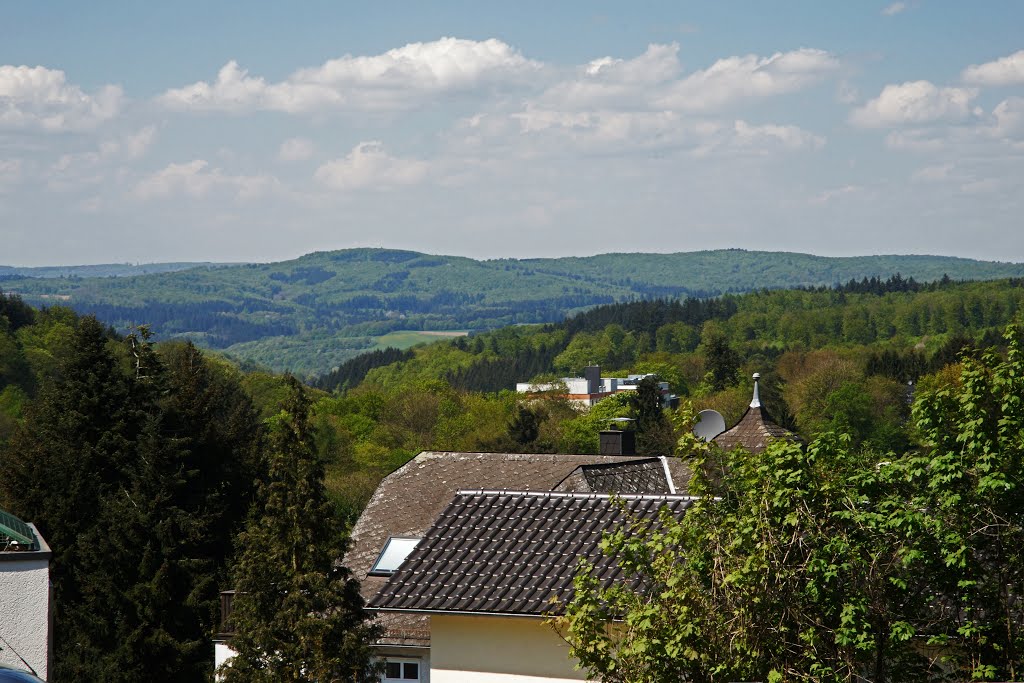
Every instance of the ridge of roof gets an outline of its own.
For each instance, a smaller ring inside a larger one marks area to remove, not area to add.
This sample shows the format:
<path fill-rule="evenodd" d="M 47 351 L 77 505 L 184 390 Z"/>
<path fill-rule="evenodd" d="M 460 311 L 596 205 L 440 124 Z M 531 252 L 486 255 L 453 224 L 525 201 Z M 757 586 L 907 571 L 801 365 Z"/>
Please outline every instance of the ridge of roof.
<path fill-rule="evenodd" d="M 500 489 L 496 490 L 480 489 L 461 489 L 456 491 L 455 496 L 489 495 L 526 496 L 537 498 L 571 498 L 584 500 L 595 499 L 646 500 L 695 501 L 701 497 L 678 494 L 612 494 L 592 492 L 554 491 L 522 490 L 510 490 Z"/>

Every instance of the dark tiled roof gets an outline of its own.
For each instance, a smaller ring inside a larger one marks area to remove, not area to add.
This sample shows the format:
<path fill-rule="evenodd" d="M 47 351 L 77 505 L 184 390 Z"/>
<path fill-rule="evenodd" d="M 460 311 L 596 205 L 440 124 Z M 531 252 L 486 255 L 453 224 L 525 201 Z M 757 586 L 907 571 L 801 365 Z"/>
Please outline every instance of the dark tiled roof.
<path fill-rule="evenodd" d="M 799 437 L 788 430 L 774 423 L 763 407 L 750 407 L 737 424 L 712 440 L 724 450 L 741 447 L 753 454 L 761 453 L 771 440 L 780 439 L 796 442 L 800 442 Z"/>
<path fill-rule="evenodd" d="M 613 463 L 622 467 L 636 461 L 647 462 L 650 458 L 584 455 L 423 452 L 381 482 L 353 529 L 349 550 L 343 561 L 361 583 L 363 598 L 369 600 L 388 582 L 386 577 L 367 575 L 389 536 L 422 537 L 459 489 L 503 489 L 549 491 L 562 483 L 580 467 Z M 385 621 L 386 635 L 378 642 L 386 644 L 425 646 L 429 644 L 429 625 L 426 616 L 394 614 Z M 687 465 L 675 458 L 667 458 L 677 491 L 686 491 L 689 480 Z"/>
<path fill-rule="evenodd" d="M 642 460 L 631 460 L 627 462 L 612 462 L 605 464 L 581 465 L 553 489 L 558 491 L 634 494 L 667 494 L 672 493 L 666 470 L 666 466 L 660 458 L 649 458 Z"/>
<path fill-rule="evenodd" d="M 674 515 L 681 516 L 692 500 L 684 496 L 621 496 L 621 505 L 611 496 L 602 494 L 477 491 L 460 491 L 433 525 L 416 548 L 369 605 L 372 609 L 423 612 L 454 612 L 540 616 L 553 611 L 552 598 L 565 602 L 571 598 L 573 580 L 581 557 L 592 561 L 600 579 L 605 585 L 631 577 L 623 577 L 617 564 L 598 550 L 603 533 L 620 527 L 630 519 L 656 520 L 660 509 L 666 506 Z"/>

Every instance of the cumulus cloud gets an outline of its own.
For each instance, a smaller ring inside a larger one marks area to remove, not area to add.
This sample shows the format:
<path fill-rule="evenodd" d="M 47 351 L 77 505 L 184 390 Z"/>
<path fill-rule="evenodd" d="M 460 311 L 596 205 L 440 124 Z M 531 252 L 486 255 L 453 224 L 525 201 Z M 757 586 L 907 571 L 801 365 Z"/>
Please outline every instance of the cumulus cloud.
<path fill-rule="evenodd" d="M 317 169 L 314 176 L 317 181 L 334 190 L 345 191 L 368 188 L 373 189 L 381 189 L 412 185 L 420 182 L 426 178 L 429 164 L 421 160 L 397 158 L 387 153 L 379 141 L 360 142 L 346 157 L 327 162 Z"/>
<path fill-rule="evenodd" d="M 580 109 L 605 107 L 630 108 L 648 99 L 652 89 L 661 86 L 678 77 L 682 69 L 678 56 L 679 45 L 674 43 L 669 45 L 651 44 L 641 56 L 630 59 L 604 57 L 593 60 L 579 68 L 574 76 L 553 85 L 538 99 L 545 108 Z"/>
<path fill-rule="evenodd" d="M 903 12 L 909 8 L 906 2 L 893 2 L 882 9 L 881 14 L 885 16 L 893 16 Z"/>
<path fill-rule="evenodd" d="M 314 153 L 314 147 L 311 140 L 304 138 L 290 138 L 281 143 L 278 153 L 279 159 L 283 161 L 301 161 L 306 160 L 312 157 Z"/>
<path fill-rule="evenodd" d="M 994 121 L 991 131 L 994 137 L 1001 138 L 1017 138 L 1024 137 L 1024 98 L 1018 97 L 1011 97 L 999 103 L 993 110 L 993 117 Z"/>
<path fill-rule="evenodd" d="M 170 164 L 163 169 L 146 177 L 136 184 L 133 194 L 139 199 L 148 200 L 182 195 L 194 198 L 201 198 L 216 192 L 225 192 L 241 200 L 254 199 L 266 194 L 277 186 L 277 179 L 262 175 L 230 175 L 217 168 L 211 168 L 206 160 L 198 159 L 186 163 Z"/>
<path fill-rule="evenodd" d="M 735 56 L 719 60 L 706 69 L 697 71 L 675 83 L 654 103 L 659 106 L 688 111 L 707 111 L 721 108 L 742 100 L 767 97 L 794 92 L 815 84 L 839 69 L 840 63 L 837 57 L 823 50 L 804 48 L 761 58 L 757 55 Z"/>
<path fill-rule="evenodd" d="M 922 81 L 886 85 L 879 96 L 852 112 L 849 122 L 861 127 L 884 127 L 911 124 L 917 125 L 938 122 L 961 122 L 977 112 L 971 104 L 977 93 L 976 89 L 958 88 L 940 88 L 928 81 Z"/>
<path fill-rule="evenodd" d="M 987 86 L 1003 86 L 1024 84 L 1024 49 L 1012 54 L 993 61 L 977 65 L 971 65 L 963 71 L 962 78 L 966 83 Z"/>
<path fill-rule="evenodd" d="M 123 92 L 119 86 L 107 85 L 89 94 L 80 87 L 68 82 L 64 72 L 43 67 L 0 65 L 0 128 L 29 128 L 55 132 L 88 130 L 118 115 L 122 104 Z"/>
<path fill-rule="evenodd" d="M 429 95 L 464 90 L 504 81 L 517 80 L 541 67 L 538 63 L 525 58 L 517 50 L 497 39 L 478 41 L 446 37 L 433 42 L 411 43 L 375 56 L 346 56 L 328 61 L 317 67 L 298 70 L 282 81 L 269 83 L 261 77 L 251 76 L 234 61 L 227 62 L 212 82 L 200 81 L 184 87 L 167 91 L 157 99 L 168 108 L 187 110 L 246 111 L 261 110 L 304 113 L 333 109 L 373 111 L 408 108 Z"/>

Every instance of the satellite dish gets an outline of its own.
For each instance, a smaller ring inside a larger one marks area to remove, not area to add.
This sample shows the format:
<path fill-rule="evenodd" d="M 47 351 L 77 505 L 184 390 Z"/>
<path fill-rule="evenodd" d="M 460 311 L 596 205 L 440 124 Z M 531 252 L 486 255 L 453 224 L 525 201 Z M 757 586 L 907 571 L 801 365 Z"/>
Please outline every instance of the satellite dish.
<path fill-rule="evenodd" d="M 726 430 L 726 426 L 723 416 L 715 410 L 708 409 L 698 412 L 698 421 L 694 428 L 694 434 L 708 443 Z"/>

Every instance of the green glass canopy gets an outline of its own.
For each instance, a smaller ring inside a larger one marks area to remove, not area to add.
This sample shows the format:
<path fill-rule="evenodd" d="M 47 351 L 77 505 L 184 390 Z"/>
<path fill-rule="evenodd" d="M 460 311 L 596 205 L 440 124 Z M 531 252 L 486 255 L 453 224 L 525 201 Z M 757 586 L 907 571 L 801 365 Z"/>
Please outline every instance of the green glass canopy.
<path fill-rule="evenodd" d="M 36 549 L 37 545 L 35 536 L 30 527 L 22 521 L 4 510 L 0 509 L 0 539 L 6 537 L 17 543 L 26 545 Z"/>

